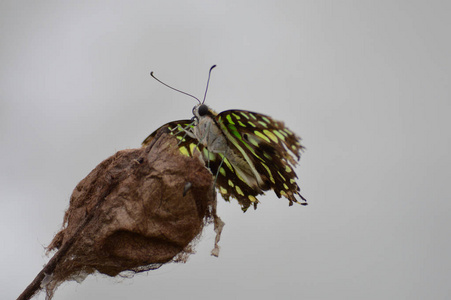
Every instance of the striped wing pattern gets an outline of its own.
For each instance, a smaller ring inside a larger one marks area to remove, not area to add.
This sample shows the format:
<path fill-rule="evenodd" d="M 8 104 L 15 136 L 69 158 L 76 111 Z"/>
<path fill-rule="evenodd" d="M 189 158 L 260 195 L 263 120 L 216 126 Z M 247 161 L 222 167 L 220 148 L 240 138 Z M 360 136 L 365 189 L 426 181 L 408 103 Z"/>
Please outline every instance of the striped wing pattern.
<path fill-rule="evenodd" d="M 179 148 L 184 146 L 185 147 L 189 147 L 190 142 L 194 142 L 196 141 L 188 136 L 184 138 L 183 139 L 184 133 L 184 129 L 188 130 L 193 124 L 193 120 L 186 120 L 182 120 L 174 121 L 167 123 L 163 125 L 152 133 L 142 142 L 142 146 L 146 146 L 150 144 L 150 143 L 154 138 L 159 130 L 165 128 L 169 129 L 170 133 L 177 136 L 179 140 L 182 140 L 182 143 L 179 143 Z M 181 150 L 182 152 L 183 154 L 183 150 Z"/>
<path fill-rule="evenodd" d="M 266 184 L 260 187 L 264 190 L 272 189 L 279 198 L 282 196 L 288 199 L 291 205 L 295 202 L 306 204 L 304 199 L 300 193 L 300 189 L 296 182 L 297 176 L 293 169 L 298 162 L 303 147 L 300 143 L 300 138 L 283 125 L 285 123 L 274 120 L 270 117 L 265 115 L 247 111 L 237 110 L 229 110 L 221 113 L 217 116 L 217 120 L 221 127 L 228 137 L 229 141 L 238 148 L 240 152 L 245 153 Z M 296 199 L 298 197 L 304 201 L 300 202 Z"/>
<path fill-rule="evenodd" d="M 296 199 L 296 196 L 305 201 L 296 182 L 297 177 L 293 169 L 300 157 L 300 153 L 303 148 L 300 143 L 300 138 L 284 126 L 282 122 L 276 121 L 268 116 L 252 112 L 237 110 L 229 110 L 217 114 L 215 118 L 227 140 L 230 148 L 246 157 L 263 179 L 264 184 L 258 188 L 252 187 L 235 172 L 235 167 L 222 154 L 210 152 L 196 139 L 185 133 L 194 126 L 193 120 L 181 120 L 168 123 L 159 128 L 166 127 L 179 141 L 178 147 L 182 154 L 193 157 L 201 155 L 206 165 L 216 177 L 216 187 L 226 201 L 231 197 L 236 198 L 245 212 L 252 203 L 255 209 L 258 202 L 256 196 L 263 194 L 265 190 L 273 189 L 279 199 L 282 195 L 289 200 L 291 206 L 293 202 L 301 203 Z M 142 144 L 146 147 L 155 136 L 158 130 L 146 138 Z"/>
<path fill-rule="evenodd" d="M 193 120 L 180 120 L 176 121 L 170 122 L 162 126 L 151 134 L 142 142 L 142 146 L 147 146 L 153 139 L 158 131 L 163 128 L 167 128 L 171 134 L 175 136 L 179 142 L 178 147 L 181 153 L 184 155 L 192 157 L 197 157 L 197 155 L 201 155 L 206 165 L 210 170 L 213 175 L 217 174 L 216 183 L 216 187 L 226 201 L 230 201 L 230 197 L 236 198 L 245 212 L 253 202 L 255 208 L 258 202 L 255 196 L 264 192 L 256 191 L 248 186 L 243 181 L 239 179 L 232 164 L 220 154 L 210 152 L 201 144 L 195 139 L 185 134 L 185 130 L 188 130 L 193 123 Z M 221 162 L 224 158 L 224 160 L 220 169 Z"/>

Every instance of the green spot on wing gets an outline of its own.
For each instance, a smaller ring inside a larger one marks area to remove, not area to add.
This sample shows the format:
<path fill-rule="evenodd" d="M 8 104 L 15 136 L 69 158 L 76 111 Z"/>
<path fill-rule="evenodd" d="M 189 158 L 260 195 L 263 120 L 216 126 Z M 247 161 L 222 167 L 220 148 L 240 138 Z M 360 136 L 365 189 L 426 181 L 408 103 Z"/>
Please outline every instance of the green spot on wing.
<path fill-rule="evenodd" d="M 270 177 L 271 182 L 274 184 L 275 184 L 275 181 L 269 168 L 266 164 L 262 163 L 260 164 L 267 170 L 268 174 Z"/>
<path fill-rule="evenodd" d="M 180 147 L 179 148 L 179 149 L 182 154 L 186 156 L 190 156 L 189 150 L 184 146 Z"/>
<path fill-rule="evenodd" d="M 284 141 L 285 141 L 285 137 L 277 130 L 275 130 L 273 131 L 276 136 L 280 139 Z"/>
<path fill-rule="evenodd" d="M 286 180 L 284 176 L 278 171 L 277 171 L 279 175 L 282 179 L 283 180 L 285 181 Z"/>
<path fill-rule="evenodd" d="M 241 140 L 241 136 L 238 131 L 236 127 L 232 125 L 228 124 L 228 126 L 227 126 L 230 132 L 236 137 L 240 140 Z"/>
<path fill-rule="evenodd" d="M 282 130 L 279 130 L 279 134 L 280 133 L 286 137 L 289 135 L 284 131 Z"/>
<path fill-rule="evenodd" d="M 241 194 L 239 195 L 244 196 L 244 194 L 240 188 L 239 186 L 235 186 L 235 188 L 238 194 Z"/>
<path fill-rule="evenodd" d="M 251 135 L 248 135 L 248 141 L 255 146 L 258 147 L 259 143 L 259 142 L 256 138 Z"/>
<path fill-rule="evenodd" d="M 228 122 L 232 125 L 234 125 L 235 124 L 232 119 L 231 115 L 227 115 L 226 118 Z"/>
<path fill-rule="evenodd" d="M 278 139 L 277 138 L 271 131 L 267 130 L 263 130 L 263 133 L 276 143 L 278 143 Z"/>
<path fill-rule="evenodd" d="M 221 175 L 226 176 L 226 172 L 224 168 L 222 166 L 219 171 Z"/>
<path fill-rule="evenodd" d="M 258 131 L 255 130 L 254 133 L 255 135 L 261 138 L 269 143 L 270 143 L 270 141 L 268 137 L 262 133 Z"/>
<path fill-rule="evenodd" d="M 295 134 L 287 128 L 285 128 L 284 131 L 291 135 Z"/>
<path fill-rule="evenodd" d="M 257 202 L 257 199 L 252 195 L 248 195 L 248 199 L 252 202 Z"/>
<path fill-rule="evenodd" d="M 249 119 L 248 113 L 247 115 L 245 112 L 241 112 L 239 113 L 247 119 Z"/>
<path fill-rule="evenodd" d="M 209 151 L 205 148 L 203 148 L 203 154 L 206 160 L 209 161 L 215 161 L 216 158 L 214 154 Z"/>
<path fill-rule="evenodd" d="M 196 148 L 197 148 L 195 144 L 191 143 L 189 146 L 191 155 L 195 154 L 194 153 Z"/>
<path fill-rule="evenodd" d="M 272 122 L 266 117 L 262 116 L 262 118 L 266 123 L 270 124 Z"/>
<path fill-rule="evenodd" d="M 220 155 L 222 159 L 223 159 L 224 163 L 229 169 L 229 170 L 233 172 L 233 168 L 229 161 L 221 154 Z"/>
<path fill-rule="evenodd" d="M 228 189 L 226 189 L 221 186 L 219 187 L 221 194 L 225 194 L 224 195 L 228 193 L 227 190 Z"/>
<path fill-rule="evenodd" d="M 265 122 L 261 121 L 257 121 L 259 124 L 266 128 L 267 128 L 267 124 Z"/>

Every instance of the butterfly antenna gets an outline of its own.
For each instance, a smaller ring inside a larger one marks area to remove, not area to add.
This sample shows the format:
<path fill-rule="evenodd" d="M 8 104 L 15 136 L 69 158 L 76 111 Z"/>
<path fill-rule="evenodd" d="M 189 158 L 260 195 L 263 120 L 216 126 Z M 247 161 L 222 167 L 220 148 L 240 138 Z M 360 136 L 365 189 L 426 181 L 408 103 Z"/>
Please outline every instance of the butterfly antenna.
<path fill-rule="evenodd" d="M 211 71 L 217 66 L 215 65 L 214 65 L 210 68 L 209 73 L 207 83 L 205 92 L 203 102 L 202 100 L 202 105 L 205 101 L 208 89 L 210 79 Z"/>
<path fill-rule="evenodd" d="M 177 89 L 172 87 L 165 83 L 160 80 L 154 76 L 153 71 L 150 74 L 152 77 L 160 83 L 171 89 L 186 95 L 191 97 L 195 99 L 200 103 L 202 102 L 196 97 L 190 94 Z"/>

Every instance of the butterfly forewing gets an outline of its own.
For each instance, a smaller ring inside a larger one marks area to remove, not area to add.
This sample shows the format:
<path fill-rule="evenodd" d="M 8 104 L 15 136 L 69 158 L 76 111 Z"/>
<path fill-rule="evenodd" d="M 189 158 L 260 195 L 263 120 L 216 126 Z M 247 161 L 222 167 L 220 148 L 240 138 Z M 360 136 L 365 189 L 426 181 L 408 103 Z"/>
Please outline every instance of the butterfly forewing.
<path fill-rule="evenodd" d="M 284 196 L 290 201 L 290 205 L 294 202 L 300 202 L 296 199 L 296 195 L 304 200 L 299 192 L 300 190 L 296 182 L 297 177 L 294 171 L 294 167 L 300 157 L 300 153 L 303 148 L 300 143 L 300 139 L 281 122 L 273 120 L 271 117 L 257 113 L 239 110 L 229 110 L 221 113 L 217 116 L 217 120 L 233 145 L 235 145 L 243 155 L 260 175 L 265 183 L 261 187 L 262 190 L 273 189 L 278 197 Z"/>
<path fill-rule="evenodd" d="M 176 136 L 181 143 L 178 144 L 180 148 L 180 146 L 188 146 L 188 145 L 191 141 L 195 141 L 195 139 L 193 139 L 188 136 L 184 136 L 185 130 L 189 130 L 189 128 L 193 126 L 193 121 L 191 120 L 180 120 L 176 121 L 173 121 L 163 125 L 152 133 L 142 142 L 142 146 L 146 146 L 149 145 L 156 135 L 158 131 L 164 128 L 167 128 L 171 134 Z"/>

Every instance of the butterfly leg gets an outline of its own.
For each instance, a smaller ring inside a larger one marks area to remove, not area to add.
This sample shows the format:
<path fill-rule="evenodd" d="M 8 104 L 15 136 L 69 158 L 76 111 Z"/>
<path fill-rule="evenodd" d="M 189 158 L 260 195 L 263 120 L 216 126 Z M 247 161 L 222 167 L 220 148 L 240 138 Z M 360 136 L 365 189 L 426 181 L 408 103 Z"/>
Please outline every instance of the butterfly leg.
<path fill-rule="evenodd" d="M 216 186 L 216 183 L 220 170 L 225 159 L 225 155 L 222 155 L 222 159 L 216 172 L 214 182 L 214 186 Z"/>
<path fill-rule="evenodd" d="M 215 176 L 214 185 L 215 186 L 216 186 L 216 182 L 219 174 L 220 169 L 222 166 L 223 162 L 225 158 L 226 157 L 223 157 L 220 164 Z"/>

